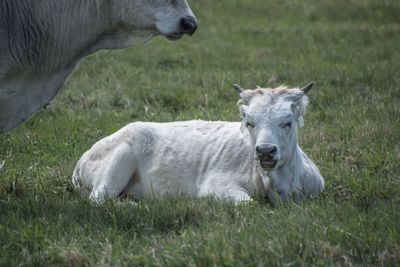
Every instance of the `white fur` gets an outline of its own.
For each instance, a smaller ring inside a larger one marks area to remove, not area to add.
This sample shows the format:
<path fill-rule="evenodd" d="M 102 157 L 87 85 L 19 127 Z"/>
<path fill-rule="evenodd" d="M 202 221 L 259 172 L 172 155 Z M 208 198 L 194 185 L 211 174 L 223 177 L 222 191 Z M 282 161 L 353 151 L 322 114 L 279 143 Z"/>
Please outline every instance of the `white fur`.
<path fill-rule="evenodd" d="M 205 121 L 189 121 L 165 123 L 138 122 L 130 124 L 96 143 L 78 162 L 73 174 L 73 182 L 77 187 L 86 189 L 90 194 L 90 198 L 96 201 L 101 201 L 108 197 L 114 198 L 125 193 L 137 198 L 156 198 L 181 194 L 193 197 L 211 195 L 221 199 L 228 199 L 238 202 L 250 200 L 258 194 L 267 195 L 272 203 L 276 203 L 275 193 L 279 194 L 283 201 L 293 200 L 299 202 L 306 196 L 316 195 L 322 191 L 324 182 L 317 168 L 297 144 L 296 109 L 304 111 L 305 106 L 296 107 L 292 105 L 306 105 L 306 99 L 298 99 L 294 102 L 287 96 L 274 96 L 273 90 L 264 89 L 264 94 L 253 94 L 250 90 L 245 103 L 241 101 L 244 119 L 252 120 L 255 129 L 241 131 L 241 122 Z M 272 142 L 279 147 L 279 162 L 273 170 L 264 170 L 255 156 L 255 145 L 260 142 Z M 282 122 L 286 123 L 290 119 L 294 124 L 291 129 L 279 129 Z M 293 89 L 293 93 L 298 93 L 298 89 Z"/>

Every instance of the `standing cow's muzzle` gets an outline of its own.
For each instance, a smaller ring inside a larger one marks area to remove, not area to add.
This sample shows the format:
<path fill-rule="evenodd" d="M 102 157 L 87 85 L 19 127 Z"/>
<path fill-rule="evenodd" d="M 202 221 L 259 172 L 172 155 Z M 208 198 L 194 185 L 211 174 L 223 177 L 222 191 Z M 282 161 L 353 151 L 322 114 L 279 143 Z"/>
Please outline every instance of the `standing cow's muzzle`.
<path fill-rule="evenodd" d="M 172 40 L 172 41 L 180 39 L 184 34 L 191 35 L 196 31 L 198 25 L 197 24 L 196 18 L 193 16 L 189 15 L 180 19 L 177 24 L 174 28 L 175 30 L 171 31 L 166 24 L 159 23 L 157 26 L 160 33 L 164 35 L 167 39 Z"/>
<path fill-rule="evenodd" d="M 278 149 L 276 145 L 268 143 L 264 143 L 262 144 L 257 144 L 255 148 L 256 154 L 262 168 L 269 171 L 275 168 L 278 162 Z"/>
<path fill-rule="evenodd" d="M 186 17 L 181 19 L 181 25 L 182 33 L 185 34 L 191 35 L 195 32 L 197 28 L 197 24 L 196 19 L 192 16 L 188 16 Z"/>

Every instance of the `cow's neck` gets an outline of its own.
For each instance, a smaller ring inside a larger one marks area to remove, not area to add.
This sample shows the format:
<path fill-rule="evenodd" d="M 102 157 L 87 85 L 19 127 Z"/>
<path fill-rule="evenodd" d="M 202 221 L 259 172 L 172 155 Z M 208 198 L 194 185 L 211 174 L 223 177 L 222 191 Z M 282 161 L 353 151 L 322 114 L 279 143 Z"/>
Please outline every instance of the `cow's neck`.
<path fill-rule="evenodd" d="M 100 12 L 95 12 L 95 19 L 87 22 L 87 25 L 93 24 L 85 29 L 91 30 L 85 43 L 86 45 L 82 51 L 82 57 L 102 49 L 116 49 L 129 47 L 139 43 L 145 42 L 159 33 L 154 29 L 139 29 L 124 23 L 122 19 L 118 14 L 122 8 L 118 2 L 113 0 L 89 0 L 92 2 L 86 5 L 91 9 L 96 9 Z M 82 38 L 86 38 L 83 35 Z"/>
<path fill-rule="evenodd" d="M 51 9 L 46 19 L 45 25 L 42 21 L 41 28 L 47 31 L 48 36 L 44 40 L 51 38 L 51 41 L 48 40 L 42 49 L 47 53 L 41 57 L 40 63 L 41 71 L 46 71 L 53 72 L 64 68 L 68 65 L 76 64 L 81 58 L 96 51 L 95 47 L 100 41 L 103 35 L 110 30 L 111 20 L 110 8 L 108 0 L 91 0 L 79 1 L 59 0 L 57 4 L 52 5 L 50 1 L 38 1 L 33 12 L 38 13 L 42 10 L 46 10 Z"/>
<path fill-rule="evenodd" d="M 113 15 L 113 5 L 114 1 L 108 0 L 90 0 L 80 1 L 58 0 L 59 4 L 55 5 L 48 4 L 52 1 L 39 1 L 35 6 L 35 12 L 39 13 L 41 10 L 52 9 L 46 20 L 45 24 L 40 26 L 47 31 L 51 41 L 47 40 L 42 51 L 46 51 L 46 55 L 42 56 L 39 63 L 42 72 L 53 72 L 71 65 L 78 63 L 80 59 L 101 49 L 114 49 L 127 47 L 132 45 L 149 39 L 155 35 L 155 32 L 132 29 L 115 19 Z"/>
<path fill-rule="evenodd" d="M 19 125 L 33 114 L 50 103 L 62 86 L 81 58 L 100 49 L 109 49 L 123 47 L 131 44 L 137 39 L 126 37 L 130 35 L 123 30 L 117 31 L 118 26 L 112 21 L 111 6 L 112 2 L 108 0 L 90 0 L 80 1 L 58 0 L 56 4 L 52 1 L 47 0 L 31 2 L 27 0 L 20 5 L 26 5 L 31 13 L 25 24 L 17 25 L 20 32 L 29 31 L 21 36 L 32 38 L 27 42 L 22 42 L 20 35 L 10 35 L 10 43 L 21 43 L 20 47 L 15 45 L 7 54 L 11 55 L 9 65 L 4 67 L 0 66 L 0 133 L 7 131 Z M 25 26 L 30 24 L 32 29 Z M 136 34 L 141 37 L 141 32 Z"/>
<path fill-rule="evenodd" d="M 265 171 L 259 166 L 260 175 L 265 178 L 263 180 L 270 180 L 270 187 L 274 192 L 278 193 L 282 200 L 285 201 L 292 198 L 297 202 L 301 196 L 302 188 L 301 179 L 300 179 L 303 174 L 304 168 L 304 164 L 302 159 L 301 150 L 296 143 L 296 148 L 292 156 L 285 161 L 284 165 L 272 171 Z"/>

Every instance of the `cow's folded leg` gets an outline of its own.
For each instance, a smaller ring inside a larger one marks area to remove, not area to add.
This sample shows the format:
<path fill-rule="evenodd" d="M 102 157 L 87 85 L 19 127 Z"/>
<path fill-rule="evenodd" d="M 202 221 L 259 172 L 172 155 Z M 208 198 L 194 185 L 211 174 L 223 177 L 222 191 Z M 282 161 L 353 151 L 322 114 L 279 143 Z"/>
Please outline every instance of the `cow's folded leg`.
<path fill-rule="evenodd" d="M 225 184 L 226 185 L 212 186 L 204 186 L 200 188 L 198 195 L 199 197 L 206 196 L 213 196 L 220 200 L 223 200 L 232 201 L 236 204 L 242 203 L 245 202 L 252 201 L 252 199 L 248 193 L 245 189 L 239 186 L 235 185 Z"/>
<path fill-rule="evenodd" d="M 111 157 L 103 164 L 106 164 L 105 172 L 104 172 L 99 180 L 98 184 L 94 187 L 89 198 L 97 202 L 101 202 L 108 198 L 117 198 L 120 194 L 126 188 L 133 176 L 136 170 L 135 156 L 130 145 L 126 143 L 121 143 L 119 147 L 115 149 Z"/>
<path fill-rule="evenodd" d="M 243 190 L 245 189 L 241 189 L 239 190 L 235 190 L 231 192 L 229 192 L 228 199 L 232 200 L 235 204 L 238 204 L 252 201 L 253 200 L 249 195 L 248 193 Z"/>
<path fill-rule="evenodd" d="M 108 188 L 104 187 L 103 189 L 99 188 L 94 188 L 91 193 L 89 197 L 93 201 L 101 203 L 102 202 L 106 199 L 112 197 L 113 193 L 112 191 L 106 189 Z"/>

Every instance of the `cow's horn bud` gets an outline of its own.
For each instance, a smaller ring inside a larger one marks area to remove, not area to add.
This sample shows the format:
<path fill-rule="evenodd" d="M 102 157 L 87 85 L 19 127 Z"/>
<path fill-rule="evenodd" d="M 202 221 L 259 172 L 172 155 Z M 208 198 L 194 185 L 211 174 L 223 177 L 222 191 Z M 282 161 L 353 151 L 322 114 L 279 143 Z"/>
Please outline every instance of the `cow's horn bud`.
<path fill-rule="evenodd" d="M 302 88 L 301 91 L 302 91 L 306 94 L 314 85 L 314 82 L 311 82 L 309 83 Z"/>
<path fill-rule="evenodd" d="M 238 85 L 239 84 L 234 84 L 233 86 L 235 90 L 239 93 L 241 93 L 245 90 Z"/>

